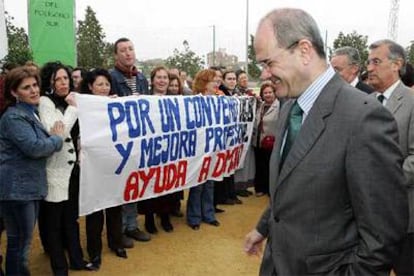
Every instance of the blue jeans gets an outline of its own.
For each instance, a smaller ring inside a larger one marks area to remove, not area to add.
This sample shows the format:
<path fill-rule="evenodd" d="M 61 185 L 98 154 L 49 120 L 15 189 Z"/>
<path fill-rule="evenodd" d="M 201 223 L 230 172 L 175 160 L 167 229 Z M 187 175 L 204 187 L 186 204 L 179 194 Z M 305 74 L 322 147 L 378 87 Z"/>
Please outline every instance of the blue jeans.
<path fill-rule="evenodd" d="M 207 222 L 211 222 L 216 220 L 215 216 L 214 201 L 214 181 L 207 181 L 206 183 L 190 188 L 189 197 L 187 203 L 187 223 L 191 225 L 199 224 L 203 221 Z"/>
<path fill-rule="evenodd" d="M 39 209 L 39 201 L 1 201 L 3 217 L 4 220 L 7 234 L 6 272 L 6 275 L 30 275 L 28 263 L 29 252 L 33 233 Z"/>
<path fill-rule="evenodd" d="M 123 231 L 132 231 L 138 228 L 137 218 L 138 214 L 137 209 L 137 202 L 133 203 L 123 204 L 122 217 Z"/>

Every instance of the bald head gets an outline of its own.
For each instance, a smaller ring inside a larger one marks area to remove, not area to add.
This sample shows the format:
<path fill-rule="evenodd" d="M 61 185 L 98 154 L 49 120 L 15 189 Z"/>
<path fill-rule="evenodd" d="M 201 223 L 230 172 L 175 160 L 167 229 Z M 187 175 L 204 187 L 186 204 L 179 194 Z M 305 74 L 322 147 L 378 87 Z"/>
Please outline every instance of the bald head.
<path fill-rule="evenodd" d="M 323 72 L 327 69 L 327 65 L 322 40 L 315 22 L 311 16 L 302 10 L 296 9 L 276 9 L 267 15 L 261 20 L 256 33 L 255 42 L 256 59 L 261 64 L 263 68 L 261 76 L 262 80 L 270 80 L 275 84 L 278 95 L 293 98 L 299 97 L 314 80 Z"/>
<path fill-rule="evenodd" d="M 318 54 L 322 58 L 326 58 L 323 41 L 316 23 L 314 19 L 309 14 L 302 10 L 289 8 L 284 8 L 282 9 L 276 9 L 266 15 L 260 22 L 259 26 L 263 24 L 263 23 L 268 24 L 272 27 L 278 46 L 282 48 L 287 48 L 302 39 L 307 39 L 312 42 L 313 46 Z"/>

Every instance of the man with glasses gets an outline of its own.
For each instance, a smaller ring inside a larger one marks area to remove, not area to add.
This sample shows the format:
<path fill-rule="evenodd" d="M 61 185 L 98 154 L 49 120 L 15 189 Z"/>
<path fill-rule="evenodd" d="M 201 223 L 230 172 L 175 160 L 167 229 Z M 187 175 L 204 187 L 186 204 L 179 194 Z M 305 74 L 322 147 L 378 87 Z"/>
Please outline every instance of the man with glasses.
<path fill-rule="evenodd" d="M 260 21 L 255 38 L 256 59 L 264 65 L 261 78 L 272 80 L 276 85 L 279 94 L 290 98 L 281 109 L 276 127 L 276 140 L 271 157 L 269 181 L 270 201 L 256 227 L 246 237 L 244 250 L 249 254 L 260 254 L 262 242 L 267 238 L 260 274 L 267 275 L 389 275 L 393 260 L 398 256 L 400 243 L 406 232 L 408 221 L 408 209 L 404 175 L 401 165 L 402 155 L 398 145 L 398 130 L 394 119 L 376 99 L 371 98 L 349 85 L 327 64 L 323 41 L 315 21 L 310 15 L 300 9 L 276 9 Z"/>
<path fill-rule="evenodd" d="M 373 88 L 359 80 L 358 76 L 360 72 L 360 56 L 358 50 L 352 47 L 347 46 L 345 47 L 339 48 L 335 50 L 331 58 L 330 62 L 335 71 L 347 82 L 353 86 L 364 92 L 371 93 L 375 90 Z"/>
<path fill-rule="evenodd" d="M 403 84 L 399 77 L 404 74 L 406 60 L 405 51 L 403 47 L 391 40 L 381 40 L 373 43 L 369 47 L 369 55 L 367 65 L 368 76 L 370 84 L 375 88 L 376 92 L 371 95 L 376 98 L 393 114 L 398 125 L 400 147 L 403 154 L 403 168 L 407 181 L 409 208 L 410 212 L 409 221 L 408 235 L 403 243 L 403 250 L 397 261 L 394 269 L 398 275 L 414 275 L 414 91 Z"/>

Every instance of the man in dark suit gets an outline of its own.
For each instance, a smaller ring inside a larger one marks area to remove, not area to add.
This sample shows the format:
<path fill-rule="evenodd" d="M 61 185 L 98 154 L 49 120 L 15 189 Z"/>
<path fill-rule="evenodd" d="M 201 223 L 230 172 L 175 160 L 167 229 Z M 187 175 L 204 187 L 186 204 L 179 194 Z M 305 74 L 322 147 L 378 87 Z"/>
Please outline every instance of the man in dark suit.
<path fill-rule="evenodd" d="M 402 155 L 398 145 L 398 134 L 397 125 L 392 115 L 377 101 L 347 84 L 327 63 L 322 40 L 317 25 L 310 15 L 299 9 L 277 9 L 261 20 L 255 38 L 256 57 L 263 67 L 262 78 L 273 80 L 279 93 L 290 98 L 282 108 L 276 127 L 277 134 L 270 164 L 270 202 L 254 230 L 247 234 L 244 249 L 249 254 L 258 254 L 264 239 L 268 238 L 260 272 L 261 275 L 389 275 L 393 261 L 397 256 L 408 225 L 408 208 L 402 164 Z"/>
<path fill-rule="evenodd" d="M 410 215 L 409 221 L 408 235 L 403 244 L 403 250 L 396 263 L 395 268 L 397 275 L 414 275 L 414 91 L 402 83 L 400 79 L 400 75 L 404 75 L 405 63 L 406 61 L 404 48 L 400 45 L 391 40 L 386 39 L 375 42 L 368 47 L 370 49 L 367 68 L 369 80 L 377 92 L 372 94 L 373 98 L 377 97 L 384 106 L 393 114 L 398 125 L 399 135 L 399 141 L 404 160 L 403 165 L 404 173 L 407 179 L 407 183 Z"/>
<path fill-rule="evenodd" d="M 358 76 L 360 72 L 361 63 L 360 56 L 358 50 L 352 47 L 347 46 L 345 47 L 339 48 L 335 50 L 331 58 L 330 62 L 335 71 L 347 82 L 351 85 L 368 94 L 374 92 L 374 89 L 370 86 L 359 80 Z"/>

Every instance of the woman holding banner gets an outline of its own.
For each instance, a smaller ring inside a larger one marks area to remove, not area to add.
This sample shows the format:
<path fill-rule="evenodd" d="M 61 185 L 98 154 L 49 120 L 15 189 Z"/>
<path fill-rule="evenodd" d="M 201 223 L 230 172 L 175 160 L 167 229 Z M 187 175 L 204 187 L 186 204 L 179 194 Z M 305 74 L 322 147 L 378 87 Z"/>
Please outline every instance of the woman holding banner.
<path fill-rule="evenodd" d="M 102 234 L 104 222 L 104 210 L 100 210 L 86 216 L 86 225 L 87 249 L 91 262 L 88 268 L 92 270 L 99 270 L 102 260 Z M 127 259 L 127 254 L 122 239 L 122 206 L 117 206 L 105 209 L 108 247 L 119 257 Z M 108 71 L 104 69 L 96 69 L 87 73 L 85 80 L 82 81 L 81 92 L 87 94 L 92 94 L 98 96 L 104 96 L 106 97 L 112 94 L 111 88 L 112 86 L 112 80 Z"/>
<path fill-rule="evenodd" d="M 174 193 L 155 198 L 142 201 L 138 202 L 138 210 L 141 214 L 145 214 L 145 228 L 149 233 L 154 234 L 158 232 L 155 223 L 154 214 L 157 213 L 161 219 L 161 227 L 167 232 L 172 232 L 174 228 L 171 223 L 170 216 L 174 211 L 176 207 L 176 203 L 180 198 L 180 192 Z M 167 95 L 167 91 L 169 86 L 170 81 L 168 71 L 165 67 L 160 66 L 153 69 L 150 76 L 151 86 L 151 94 L 155 96 L 162 96 Z"/>
<path fill-rule="evenodd" d="M 32 236 L 38 213 L 39 203 L 47 194 L 46 170 L 46 163 L 47 157 L 62 149 L 64 131 L 64 127 L 61 121 L 56 121 L 47 131 L 40 122 L 37 112 L 40 96 L 39 85 L 40 81 L 39 74 L 27 67 L 18 67 L 8 74 L 5 81 L 5 98 L 8 106 L 0 121 L 0 204 L 7 233 L 6 275 L 30 275 L 28 264 L 29 253 Z"/>
<path fill-rule="evenodd" d="M 208 180 L 207 182 L 190 188 L 189 197 L 187 203 L 187 224 L 194 230 L 199 230 L 202 221 L 214 226 L 218 226 L 221 224 L 215 219 L 214 196 L 214 181 Z M 217 95 L 218 89 L 217 83 L 215 79 L 216 74 L 214 70 L 210 69 L 205 69 L 198 72 L 195 77 L 193 83 L 193 94 L 212 95 Z"/>
<path fill-rule="evenodd" d="M 73 89 L 73 85 L 68 67 L 58 62 L 54 62 L 44 65 L 41 71 L 42 81 L 42 94 L 39 105 L 39 114 L 40 120 L 46 129 L 50 129 L 57 121 L 62 121 L 65 127 L 62 150 L 52 155 L 48 160 L 46 169 L 47 173 L 48 193 L 41 205 L 41 210 L 40 214 L 44 231 L 43 235 L 45 250 L 49 253 L 52 270 L 55 275 L 67 275 L 69 267 L 75 270 L 81 270 L 86 269 L 86 263 L 83 259 L 83 255 L 79 237 L 78 212 L 78 190 L 69 186 L 72 170 L 76 161 L 76 154 L 71 133 L 73 127 L 77 119 L 77 110 L 73 92 L 69 92 Z M 65 248 L 67 249 L 69 257 L 69 266 L 66 259 Z"/>
<path fill-rule="evenodd" d="M 169 84 L 167 92 L 167 95 L 183 95 L 184 93 L 183 86 L 181 80 L 178 75 L 177 75 L 173 73 L 169 72 Z M 171 215 L 177 217 L 183 217 L 184 215 L 181 210 L 181 200 L 184 199 L 184 191 L 179 191 L 175 200 L 174 209 Z"/>

